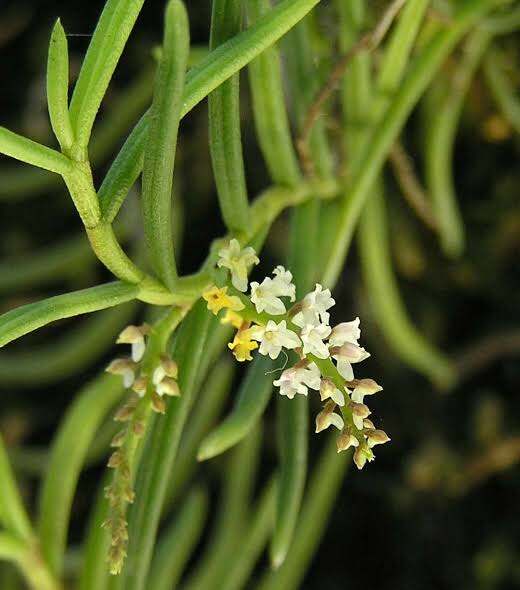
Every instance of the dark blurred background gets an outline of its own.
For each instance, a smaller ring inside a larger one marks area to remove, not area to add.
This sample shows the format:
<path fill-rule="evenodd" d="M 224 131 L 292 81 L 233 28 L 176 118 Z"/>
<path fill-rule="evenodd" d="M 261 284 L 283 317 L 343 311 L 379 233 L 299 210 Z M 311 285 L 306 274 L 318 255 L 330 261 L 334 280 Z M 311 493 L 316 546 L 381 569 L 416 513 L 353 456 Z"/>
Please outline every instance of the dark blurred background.
<path fill-rule="evenodd" d="M 456 187 L 467 232 L 467 247 L 461 260 L 448 260 L 440 251 L 437 241 L 417 220 L 405 204 L 388 171 L 392 256 L 407 309 L 420 330 L 450 354 L 465 372 L 458 387 L 440 394 L 421 376 L 404 366 L 386 343 L 372 317 L 369 295 L 364 288 L 354 246 L 336 293 L 336 320 L 362 317 L 363 340 L 372 357 L 364 370 L 385 387 L 385 394 L 371 403 L 393 443 L 378 448 L 377 461 L 360 472 L 349 470 L 326 533 L 302 586 L 310 590 L 379 588 L 406 589 L 506 589 L 520 587 L 520 427 L 520 302 L 520 189 L 520 139 L 498 111 L 479 73 L 471 87 L 457 137 L 454 165 Z M 47 145 L 54 145 L 47 117 L 44 82 L 47 45 L 54 19 L 59 16 L 68 34 L 72 76 L 77 72 L 103 2 L 1 1 L 0 6 L 0 123 Z M 35 192 L 25 188 L 32 170 L 0 157 L 0 266 L 15 266 L 43 248 L 77 235 L 81 228 L 63 187 L 58 182 Z M 185 215 L 182 271 L 193 271 L 204 257 L 211 239 L 224 232 L 218 213 L 208 151 L 206 109 L 202 104 L 182 122 L 178 191 Z M 109 350 L 79 373 L 52 384 L 1 383 L 0 426 L 10 446 L 39 448 L 47 444 L 74 392 L 110 358 Z M 163 1 L 147 2 L 102 109 L 118 118 L 112 107 L 141 76 L 144 80 L 126 128 L 130 127 L 149 100 L 146 78 L 153 70 L 152 48 L 161 38 Z M 0 291 L 0 310 L 55 293 L 91 285 L 107 276 L 87 255 L 69 275 L 37 288 Z M 254 137 L 247 85 L 243 78 L 243 137 L 250 194 L 255 194 L 270 183 Z M 85 471 L 75 504 L 72 541 L 80 541 L 87 508 L 101 472 L 99 467 Z M 188 3 L 193 43 L 204 47 L 208 39 L 210 2 L 195 0 Z M 22 339 L 1 355 L 22 354 L 63 330 L 74 330 L 84 319 Z M 286 218 L 276 224 L 264 257 L 267 265 L 284 256 Z M 417 167 L 421 173 L 420 116 L 414 116 L 408 124 L 406 140 Z M 510 36 L 500 42 L 512 66 L 509 73 L 514 83 L 520 83 L 518 36 Z M 30 502 L 36 481 L 21 457 L 19 472 Z M 95 176 L 99 181 L 120 141 L 100 157 Z M 324 8 L 323 25 L 335 36 L 333 20 Z M 310 453 L 318 453 L 319 441 L 313 435 Z M 132 204 L 124 212 L 132 226 Z"/>

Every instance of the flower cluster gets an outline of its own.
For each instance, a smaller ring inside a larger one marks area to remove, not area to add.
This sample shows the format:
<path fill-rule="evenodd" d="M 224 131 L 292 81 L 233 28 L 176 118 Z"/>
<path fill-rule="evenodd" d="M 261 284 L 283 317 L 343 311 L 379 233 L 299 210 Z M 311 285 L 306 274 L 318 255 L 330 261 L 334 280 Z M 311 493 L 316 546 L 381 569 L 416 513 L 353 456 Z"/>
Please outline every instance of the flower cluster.
<path fill-rule="evenodd" d="M 146 412 L 150 408 L 157 413 L 164 413 L 166 409 L 165 396 L 180 396 L 177 380 L 178 368 L 174 360 L 164 354 L 157 358 L 157 353 L 147 354 L 147 340 L 152 330 L 147 324 L 139 326 L 127 326 L 118 337 L 117 344 L 131 344 L 131 356 L 113 360 L 105 370 L 110 373 L 121 376 L 126 389 L 131 389 L 135 394 L 125 401 L 115 415 L 115 421 L 123 423 L 124 427 L 113 438 L 111 446 L 115 449 L 108 459 L 108 467 L 114 470 L 114 475 L 110 484 L 105 488 L 105 495 L 108 500 L 110 510 L 109 517 L 102 525 L 110 531 L 111 543 L 108 558 L 111 574 L 120 573 L 126 554 L 128 535 L 126 515 L 127 506 L 134 501 L 134 492 L 132 488 L 132 464 L 136 446 L 135 441 L 142 438 L 145 431 Z"/>
<path fill-rule="evenodd" d="M 337 440 L 338 453 L 354 447 L 354 462 L 359 469 L 374 458 L 373 447 L 391 440 L 383 430 L 377 429 L 369 418 L 371 411 L 364 402 L 365 398 L 383 390 L 373 379 L 355 379 L 353 366 L 369 357 L 369 353 L 358 344 L 361 335 L 359 318 L 331 326 L 329 310 L 336 304 L 329 291 L 319 284 L 300 301 L 296 302 L 296 291 L 291 272 L 279 265 L 261 282 L 248 282 L 247 275 L 251 266 L 259 262 L 253 248 L 241 249 L 238 240 L 234 239 L 219 252 L 218 266 L 229 270 L 231 285 L 213 286 L 203 294 L 209 308 L 215 315 L 225 309 L 221 322 L 230 324 L 238 330 L 229 346 L 238 362 L 252 360 L 252 350 L 276 360 L 284 349 L 292 351 L 300 358 L 294 365 L 283 370 L 279 378 L 273 382 L 281 394 L 291 399 L 297 394 L 307 396 L 310 389 L 319 393 L 323 406 L 316 418 L 316 432 L 320 432 L 332 426 L 341 431 Z"/>

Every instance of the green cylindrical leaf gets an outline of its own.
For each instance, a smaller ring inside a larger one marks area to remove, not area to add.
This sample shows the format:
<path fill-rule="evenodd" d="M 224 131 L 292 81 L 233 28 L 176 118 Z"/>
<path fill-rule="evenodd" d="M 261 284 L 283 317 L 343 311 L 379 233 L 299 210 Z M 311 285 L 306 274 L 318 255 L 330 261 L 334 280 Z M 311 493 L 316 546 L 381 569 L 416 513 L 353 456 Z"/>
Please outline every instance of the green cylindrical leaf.
<path fill-rule="evenodd" d="M 144 0 L 108 0 L 97 25 L 82 66 L 71 101 L 70 114 L 76 142 L 80 152 L 85 149 L 88 144 L 93 124 L 100 105 L 131 31 L 142 7 Z"/>
<path fill-rule="evenodd" d="M 487 54 L 484 63 L 484 71 L 487 83 L 496 102 L 503 115 L 517 133 L 520 133 L 520 100 L 511 84 L 511 82 L 504 70 L 503 58 L 495 46 Z"/>
<path fill-rule="evenodd" d="M 308 423 L 308 400 L 303 396 L 297 396 L 294 400 L 285 399 L 280 396 L 277 402 L 277 441 L 279 460 L 279 483 L 277 489 L 277 499 L 275 523 L 270 548 L 270 557 L 272 566 L 276 569 L 281 566 L 290 550 L 298 517 L 306 479 L 309 432 Z"/>
<path fill-rule="evenodd" d="M 60 144 L 62 150 L 67 151 L 72 145 L 74 138 L 68 108 L 69 63 L 67 39 L 63 28 L 58 18 L 54 26 L 51 36 L 48 55 L 47 74 L 47 97 L 50 120 L 54 133 Z"/>
<path fill-rule="evenodd" d="M 206 517 L 208 500 L 207 492 L 201 489 L 195 488 L 187 497 L 180 507 L 179 513 L 171 525 L 165 531 L 159 541 L 154 559 L 152 563 L 150 578 L 148 582 L 148 587 L 154 590 L 170 590 L 176 587 L 179 579 L 194 548 L 198 541 L 202 531 Z"/>
<path fill-rule="evenodd" d="M 240 558 L 232 561 L 224 578 L 221 583 L 220 590 L 239 590 L 247 587 L 248 578 L 263 550 L 273 525 L 276 503 L 276 482 L 273 478 L 265 487 L 259 499 L 250 512 L 250 523 L 243 535 L 243 542 L 240 547 Z"/>
<path fill-rule="evenodd" d="M 143 169 L 145 147 L 148 135 L 149 115 L 149 110 L 139 121 L 130 134 L 109 169 L 98 191 L 98 197 L 103 220 L 106 223 L 111 223 L 115 218 L 129 191 L 137 180 Z"/>
<path fill-rule="evenodd" d="M 111 472 L 107 472 L 101 481 L 98 490 L 85 531 L 85 538 L 83 546 L 83 563 L 79 579 L 78 586 L 79 590 L 106 590 L 110 576 L 106 560 L 110 544 L 110 535 L 108 530 L 102 526 L 103 522 L 107 519 L 109 511 L 108 501 L 105 497 L 105 488 L 108 484 L 113 476 Z"/>
<path fill-rule="evenodd" d="M 33 348 L 17 352 L 1 352 L 0 357 L 0 380 L 6 387 L 15 386 L 19 388 L 30 387 L 40 388 L 47 384 L 65 379 L 83 370 L 106 353 L 107 349 L 113 345 L 117 335 L 130 320 L 136 311 L 136 304 L 130 303 L 121 305 L 95 315 L 76 326 L 66 334 L 39 348 Z"/>
<path fill-rule="evenodd" d="M 257 425 L 241 443 L 234 448 L 228 459 L 227 467 L 222 473 L 222 481 L 223 487 L 217 513 L 216 520 L 210 541 L 202 557 L 184 586 L 184 590 L 198 590 L 204 588 L 220 588 L 224 577 L 229 567 L 229 563 L 233 561 L 236 555 L 240 554 L 245 521 L 254 484 L 261 441 L 260 430 Z"/>
<path fill-rule="evenodd" d="M 455 192 L 452 165 L 456 134 L 464 102 L 472 80 L 491 39 L 491 35 L 486 31 L 481 29 L 475 31 L 468 39 L 464 46 L 464 54 L 457 66 L 453 75 L 450 91 L 441 104 L 436 104 L 434 120 L 430 124 L 425 142 L 426 152 L 425 163 L 427 190 L 431 196 L 440 236 L 440 240 L 444 251 L 450 257 L 459 257 L 464 247 L 464 227 Z"/>
<path fill-rule="evenodd" d="M 378 323 L 383 332 L 404 361 L 432 379 L 437 385 L 444 387 L 450 384 L 455 376 L 451 362 L 438 350 L 425 340 L 409 320 L 401 299 L 392 269 L 388 239 L 388 232 L 384 203 L 380 195 L 373 195 L 366 205 L 361 221 L 361 230 L 359 234 L 362 266 L 367 288 Z"/>
<path fill-rule="evenodd" d="M 248 220 L 248 202 L 241 142 L 240 117 L 239 74 L 235 74 L 223 83 L 208 96 L 210 152 L 221 212 L 226 226 L 230 231 L 239 232 L 245 230 Z M 237 34 L 241 27 L 241 0 L 213 0 L 210 43 L 210 48 L 214 49 Z"/>
<path fill-rule="evenodd" d="M 189 52 L 189 26 L 187 14 L 183 4 L 180 0 L 171 0 L 166 7 L 165 21 L 164 46 L 155 85 L 154 97 L 150 115 L 150 121 L 144 156 L 142 206 L 146 244 L 152 264 L 157 274 L 167 287 L 173 290 L 177 278 L 172 231 L 172 195 L 173 173 L 183 88 Z"/>
<path fill-rule="evenodd" d="M 296 184 L 301 178 L 296 154 L 293 146 L 289 122 L 285 105 L 282 77 L 280 56 L 277 48 L 274 46 L 267 49 L 249 64 L 249 78 L 251 87 L 253 103 L 253 112 L 258 140 L 270 174 L 276 184 Z M 248 0 L 247 5 L 248 21 L 253 24 L 272 10 L 270 0 Z"/>
<path fill-rule="evenodd" d="M 103 375 L 85 388 L 78 396 L 65 417 L 53 443 L 50 460 L 39 498 L 39 523 L 38 528 L 43 554 L 53 574 L 60 577 L 62 570 L 71 506 L 78 479 L 90 445 L 101 423 L 110 409 L 121 397 L 124 391 L 122 380 L 119 376 Z"/>
<path fill-rule="evenodd" d="M 273 375 L 267 374 L 272 368 L 272 362 L 269 358 L 258 355 L 249 368 L 238 393 L 236 405 L 225 420 L 205 437 L 200 446 L 197 457 L 199 461 L 208 459 L 222 453 L 242 440 L 257 422 L 263 413 L 271 394 Z"/>
<path fill-rule="evenodd" d="M 67 157 L 54 150 L 8 130 L 4 127 L 0 127 L 0 152 L 6 155 L 29 164 L 54 172 L 65 177 L 72 170 L 72 163 Z"/>
<path fill-rule="evenodd" d="M 128 283 L 114 282 L 95 287 L 49 298 L 45 300 L 16 308 L 0 316 L 0 347 L 26 334 L 54 321 L 115 306 L 136 298 L 139 288 Z"/>
<path fill-rule="evenodd" d="M 351 457 L 350 453 L 337 454 L 335 436 L 331 436 L 320 456 L 318 464 L 312 469 L 312 476 L 304 501 L 291 548 L 286 560 L 278 570 L 268 573 L 255 590 L 295 590 L 302 587 L 301 583 L 311 559 L 322 537 L 332 509 L 334 500 L 343 480 L 346 470 L 350 463 Z"/>
<path fill-rule="evenodd" d="M 19 540 L 28 541 L 32 536 L 32 528 L 25 509 L 22 502 L 15 478 L 10 466 L 9 461 L 4 445 L 2 436 L 0 434 L 0 479 L 1 483 L 0 490 L 0 522 L 6 530 L 13 533 Z"/>
<path fill-rule="evenodd" d="M 165 508 L 178 497 L 189 478 L 197 466 L 196 461 L 197 449 L 201 441 L 215 421 L 229 393 L 234 372 L 234 364 L 229 360 L 220 362 L 213 367 L 203 385 L 197 397 L 197 412 L 193 413 L 181 439 L 178 456 L 175 467 L 175 477 L 170 480 Z"/>

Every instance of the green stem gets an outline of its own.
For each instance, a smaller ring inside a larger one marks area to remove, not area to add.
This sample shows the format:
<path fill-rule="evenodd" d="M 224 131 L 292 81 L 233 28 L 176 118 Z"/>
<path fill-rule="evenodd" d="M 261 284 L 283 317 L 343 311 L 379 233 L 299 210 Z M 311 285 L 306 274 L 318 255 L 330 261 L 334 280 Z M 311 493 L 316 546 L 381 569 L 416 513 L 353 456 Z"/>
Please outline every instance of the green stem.
<path fill-rule="evenodd" d="M 139 293 L 137 287 L 128 283 L 114 282 L 49 298 L 45 300 L 18 307 L 0 316 L 0 347 L 22 336 L 54 321 L 96 311 L 114 306 L 135 299 Z"/>
<path fill-rule="evenodd" d="M 445 389 L 454 379 L 454 370 L 449 360 L 426 341 L 410 322 L 399 294 L 390 259 L 388 233 L 384 204 L 380 195 L 374 196 L 365 206 L 366 212 L 362 217 L 359 235 L 360 243 L 361 260 L 368 293 L 373 302 L 374 313 L 385 334 L 402 359 L 416 369 L 426 375 L 440 387 Z"/>
<path fill-rule="evenodd" d="M 144 0 L 108 0 L 105 6 L 95 30 L 82 66 L 79 77 L 76 83 L 70 106 L 70 113 L 76 142 L 75 149 L 79 156 L 86 151 L 95 118 L 125 45 L 142 6 Z"/>
<path fill-rule="evenodd" d="M 67 157 L 56 151 L 17 134 L 3 127 L 0 127 L 0 152 L 6 155 L 24 162 L 64 176 L 69 174 L 72 167 L 72 162 Z"/>
<path fill-rule="evenodd" d="M 484 72 L 487 84 L 497 104 L 503 115 L 517 133 L 520 133 L 520 101 L 513 87 L 509 78 L 504 70 L 504 58 L 496 47 L 492 47 L 488 52 L 484 61 Z"/>
<path fill-rule="evenodd" d="M 53 340 L 51 345 L 36 347 L 17 352 L 0 354 L 0 381 L 6 386 L 15 386 L 21 389 L 28 387 L 33 387 L 37 388 L 63 380 L 83 370 L 104 355 L 108 348 L 112 347 L 116 336 L 135 314 L 137 307 L 135 303 L 121 305 L 95 315 L 57 339 Z"/>
<path fill-rule="evenodd" d="M 163 44 L 163 52 L 156 79 L 143 167 L 143 192 L 141 201 L 146 245 L 153 268 L 161 280 L 172 291 L 177 279 L 177 274 L 172 231 L 172 198 L 173 176 L 182 95 L 189 52 L 189 27 L 187 14 L 181 0 L 170 0 L 167 5 L 165 16 L 165 28 Z"/>
<path fill-rule="evenodd" d="M 178 515 L 159 540 L 152 564 L 148 587 L 154 590 L 171 590 L 176 587 L 182 573 L 201 535 L 207 512 L 208 496 L 205 490 L 194 488 L 180 506 Z"/>
<path fill-rule="evenodd" d="M 249 368 L 239 390 L 236 403 L 232 411 L 218 426 L 205 436 L 198 449 L 197 460 L 202 461 L 212 458 L 224 452 L 242 440 L 258 422 L 264 411 L 272 393 L 272 375 L 268 373 L 272 367 L 272 361 L 266 357 L 258 356 L 253 362 Z"/>
<path fill-rule="evenodd" d="M 243 158 L 240 125 L 240 107 L 239 74 L 237 73 L 225 81 L 208 96 L 209 130 L 210 152 L 221 212 L 226 226 L 230 231 L 243 231 L 247 228 L 249 209 Z M 240 30 L 241 20 L 241 0 L 213 0 L 210 42 L 210 49 L 213 50 L 234 36 Z"/>
<path fill-rule="evenodd" d="M 278 570 L 266 574 L 258 586 L 256 590 L 294 590 L 300 587 L 308 565 L 320 541 L 332 509 L 334 500 L 343 480 L 346 470 L 350 464 L 351 453 L 336 454 L 336 436 L 331 436 L 321 454 L 318 464 L 313 471 L 308 490 L 303 503 L 300 517 L 296 529 L 293 543 L 285 561 Z"/>
<path fill-rule="evenodd" d="M 426 150 L 425 162 L 427 188 L 433 202 L 441 242 L 444 252 L 451 257 L 459 257 L 464 247 L 464 229 L 455 191 L 452 166 L 456 135 L 465 99 L 472 80 L 491 39 L 491 34 L 478 27 L 469 37 L 464 46 L 464 54 L 453 75 L 450 87 L 451 91 L 444 99 L 441 105 L 435 103 L 435 123 L 430 124 L 425 142 Z"/>
<path fill-rule="evenodd" d="M 271 177 L 275 183 L 282 185 L 294 185 L 298 183 L 301 177 L 298 163 L 292 141 L 289 121 L 285 104 L 280 56 L 278 48 L 274 46 L 267 49 L 249 64 L 248 70 L 253 102 L 253 114 L 259 143 Z M 246 4 L 249 22 L 253 24 L 272 9 L 270 0 L 248 0 Z"/>
<path fill-rule="evenodd" d="M 205 552 L 192 574 L 184 586 L 182 590 L 195 590 L 214 587 L 220 588 L 227 571 L 229 563 L 234 560 L 237 552 L 241 550 L 242 535 L 244 531 L 244 524 L 250 499 L 254 485 L 254 480 L 256 473 L 261 439 L 260 430 L 257 426 L 234 450 L 228 460 L 228 467 L 223 473 L 223 489 L 214 530 Z"/>
<path fill-rule="evenodd" d="M 247 587 L 247 581 L 268 539 L 268 535 L 272 531 L 276 505 L 276 481 L 273 477 L 267 484 L 261 494 L 260 498 L 251 510 L 250 523 L 244 534 L 244 540 L 240 547 L 240 558 L 232 561 L 228 570 L 221 583 L 220 590 L 238 590 Z"/>

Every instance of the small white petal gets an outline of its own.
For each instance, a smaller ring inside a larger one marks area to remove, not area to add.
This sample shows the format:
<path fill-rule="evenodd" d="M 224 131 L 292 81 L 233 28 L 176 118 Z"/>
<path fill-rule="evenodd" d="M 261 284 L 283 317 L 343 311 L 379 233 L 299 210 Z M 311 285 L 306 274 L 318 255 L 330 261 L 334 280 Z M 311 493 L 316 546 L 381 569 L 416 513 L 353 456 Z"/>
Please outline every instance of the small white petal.
<path fill-rule="evenodd" d="M 354 377 L 353 369 L 349 361 L 344 359 L 345 358 L 335 356 L 334 358 L 337 360 L 337 369 L 341 376 L 347 381 L 353 381 Z"/>
<path fill-rule="evenodd" d="M 348 342 L 357 345 L 361 334 L 359 327 L 360 321 L 359 317 L 356 317 L 356 319 L 350 322 L 343 322 L 334 327 L 329 339 L 329 344 L 332 346 L 340 346 Z"/>
<path fill-rule="evenodd" d="M 152 381 L 154 385 L 158 385 L 166 375 L 165 371 L 164 370 L 161 366 L 159 366 L 154 370 L 153 374 Z"/>
<path fill-rule="evenodd" d="M 134 377 L 134 372 L 130 370 L 126 370 L 122 372 L 123 382 L 123 384 L 125 388 L 130 388 L 134 382 L 135 376 Z"/>
<path fill-rule="evenodd" d="M 323 324 L 313 325 L 307 324 L 302 330 L 301 335 L 301 339 L 303 343 L 303 350 L 304 354 L 312 354 L 322 359 L 328 358 L 330 355 L 328 346 L 323 341 L 330 333 L 330 327 Z"/>
<path fill-rule="evenodd" d="M 330 415 L 330 425 L 334 426 L 341 431 L 344 427 L 344 422 L 342 418 L 338 413 L 332 412 Z"/>
<path fill-rule="evenodd" d="M 275 282 L 272 278 L 266 277 L 261 284 L 254 282 L 251 283 L 251 300 L 259 314 L 264 311 L 271 315 L 281 315 L 285 313 L 286 309 L 284 304 L 277 294 L 279 291 Z"/>
<path fill-rule="evenodd" d="M 340 390 L 336 388 L 333 393 L 332 392 L 331 398 L 338 406 L 343 407 L 345 404 L 345 400 L 344 396 Z"/>
<path fill-rule="evenodd" d="M 143 358 L 146 348 L 144 337 L 141 341 L 136 342 L 131 345 L 131 354 L 133 362 L 139 362 Z"/>
<path fill-rule="evenodd" d="M 359 403 L 363 403 L 364 399 L 364 394 L 359 391 L 360 390 L 354 389 L 353 393 L 351 395 L 351 400 L 354 402 Z"/>
<path fill-rule="evenodd" d="M 362 430 L 363 428 L 363 418 L 360 416 L 353 415 L 353 420 L 354 424 L 358 430 Z"/>

